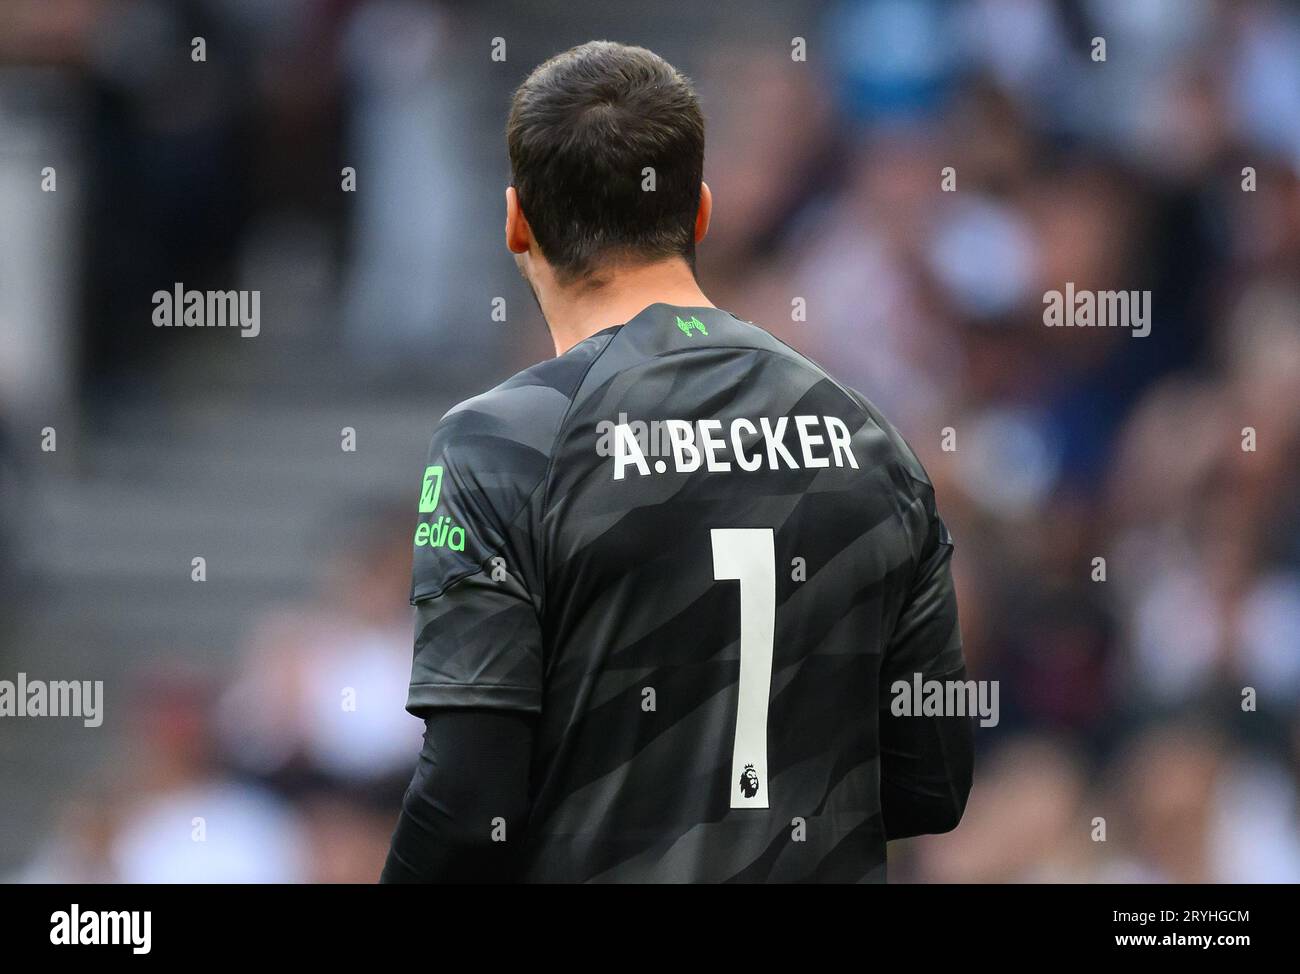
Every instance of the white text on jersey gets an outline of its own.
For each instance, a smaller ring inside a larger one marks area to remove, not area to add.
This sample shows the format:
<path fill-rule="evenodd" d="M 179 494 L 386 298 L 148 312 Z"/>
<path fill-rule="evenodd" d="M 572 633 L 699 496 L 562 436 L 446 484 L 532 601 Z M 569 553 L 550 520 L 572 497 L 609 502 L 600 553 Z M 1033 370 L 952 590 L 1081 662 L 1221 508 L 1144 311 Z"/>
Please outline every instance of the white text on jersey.
<path fill-rule="evenodd" d="M 756 422 L 743 417 L 730 420 L 725 430 L 722 420 L 706 419 L 693 422 L 677 419 L 658 420 L 667 438 L 666 458 L 651 463 L 631 424 L 624 422 L 613 427 L 613 480 L 623 480 L 631 466 L 641 476 L 667 472 L 670 467 L 676 473 L 746 471 L 793 469 L 811 469 L 848 466 L 859 469 L 851 448 L 851 435 L 844 421 L 832 416 L 799 415 L 794 417 L 760 418 Z M 793 451 L 784 443 L 791 420 L 798 440 L 797 450 Z"/>

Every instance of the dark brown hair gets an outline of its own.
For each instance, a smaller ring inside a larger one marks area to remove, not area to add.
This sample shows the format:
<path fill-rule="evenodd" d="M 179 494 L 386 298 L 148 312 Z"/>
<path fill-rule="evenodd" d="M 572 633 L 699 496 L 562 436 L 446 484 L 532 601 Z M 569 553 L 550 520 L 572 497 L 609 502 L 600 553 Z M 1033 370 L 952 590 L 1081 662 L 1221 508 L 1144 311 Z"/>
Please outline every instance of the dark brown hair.
<path fill-rule="evenodd" d="M 651 261 L 680 256 L 694 264 L 694 228 L 703 171 L 704 129 L 701 108 L 688 79 L 649 49 L 595 40 L 554 56 L 535 69 L 514 94 L 507 126 L 507 143 L 514 187 L 537 244 L 563 284 L 570 283 L 610 261 L 635 260 Z M 654 190 L 643 189 L 647 166 L 653 170 Z"/>

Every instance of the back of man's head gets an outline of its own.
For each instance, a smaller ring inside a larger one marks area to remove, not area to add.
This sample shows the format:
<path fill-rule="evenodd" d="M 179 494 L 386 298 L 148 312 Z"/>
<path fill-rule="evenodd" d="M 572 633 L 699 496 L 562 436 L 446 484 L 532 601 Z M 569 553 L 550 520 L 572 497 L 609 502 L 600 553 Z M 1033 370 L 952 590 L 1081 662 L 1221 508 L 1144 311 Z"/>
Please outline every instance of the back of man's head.
<path fill-rule="evenodd" d="M 688 80 L 659 56 L 643 48 L 595 40 L 555 56 L 536 68 L 514 94 L 507 127 L 507 142 L 514 188 L 534 239 L 561 284 L 569 284 L 607 264 L 656 261 L 680 256 L 693 265 L 696 217 L 700 202 L 704 147 L 703 119 L 698 100 Z"/>

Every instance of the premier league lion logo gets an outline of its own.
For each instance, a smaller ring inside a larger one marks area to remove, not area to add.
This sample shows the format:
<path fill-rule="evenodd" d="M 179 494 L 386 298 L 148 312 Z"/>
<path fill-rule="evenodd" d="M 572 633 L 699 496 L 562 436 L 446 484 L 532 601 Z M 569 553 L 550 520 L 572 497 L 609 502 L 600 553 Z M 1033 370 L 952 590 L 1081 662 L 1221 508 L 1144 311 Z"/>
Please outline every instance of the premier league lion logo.
<path fill-rule="evenodd" d="M 752 764 L 746 764 L 739 779 L 739 786 L 745 798 L 753 798 L 757 793 L 759 789 L 759 777 Z"/>

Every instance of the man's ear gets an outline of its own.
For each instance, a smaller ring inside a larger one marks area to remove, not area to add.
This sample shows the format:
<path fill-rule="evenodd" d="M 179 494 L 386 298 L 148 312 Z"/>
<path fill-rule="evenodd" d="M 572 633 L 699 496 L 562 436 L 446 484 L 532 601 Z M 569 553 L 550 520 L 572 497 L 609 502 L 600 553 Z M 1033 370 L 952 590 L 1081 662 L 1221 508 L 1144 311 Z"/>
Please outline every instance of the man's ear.
<path fill-rule="evenodd" d="M 505 237 L 508 249 L 516 255 L 528 253 L 532 239 L 531 230 L 520 206 L 517 193 L 515 187 L 509 186 L 506 190 L 506 214 Z"/>
<path fill-rule="evenodd" d="M 707 183 L 702 182 L 700 199 L 695 222 L 694 239 L 696 243 L 700 242 L 706 235 L 709 227 L 712 209 L 712 195 Z"/>

